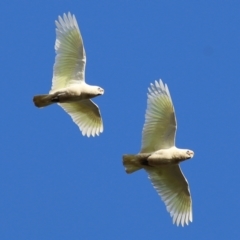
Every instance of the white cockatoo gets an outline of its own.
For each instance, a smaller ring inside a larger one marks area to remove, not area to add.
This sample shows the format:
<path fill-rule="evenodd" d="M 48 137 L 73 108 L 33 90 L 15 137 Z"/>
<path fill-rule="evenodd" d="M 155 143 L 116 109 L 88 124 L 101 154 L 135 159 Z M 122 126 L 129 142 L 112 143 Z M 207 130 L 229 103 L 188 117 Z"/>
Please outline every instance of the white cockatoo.
<path fill-rule="evenodd" d="M 142 135 L 142 145 L 140 153 L 136 155 L 123 155 L 123 163 L 127 173 L 131 173 L 143 168 L 146 170 L 153 185 L 164 202 L 168 211 L 173 219 L 173 223 L 183 225 L 192 222 L 192 202 L 188 183 L 179 166 L 179 162 L 189 159 L 193 157 L 194 153 L 193 151 L 186 149 L 180 149 L 175 147 L 175 139 L 177 124 L 172 100 L 167 85 L 160 81 L 155 81 L 155 85 L 151 84 L 148 95 L 147 107 Z"/>
<path fill-rule="evenodd" d="M 68 12 L 68 15 L 64 14 L 62 18 L 59 16 L 58 21 L 55 21 L 56 25 L 56 40 L 55 45 L 56 55 L 53 73 L 52 83 L 52 87 L 48 95 L 38 95 L 33 98 L 35 106 L 40 107 L 44 107 L 54 103 L 58 103 L 71 117 L 81 130 L 83 135 L 92 136 L 99 135 L 103 130 L 103 125 L 100 111 L 97 105 L 92 101 L 90 99 L 100 95 L 103 95 L 104 91 L 101 87 L 88 85 L 85 81 L 85 74 L 86 56 L 82 38 L 75 16 Z"/>

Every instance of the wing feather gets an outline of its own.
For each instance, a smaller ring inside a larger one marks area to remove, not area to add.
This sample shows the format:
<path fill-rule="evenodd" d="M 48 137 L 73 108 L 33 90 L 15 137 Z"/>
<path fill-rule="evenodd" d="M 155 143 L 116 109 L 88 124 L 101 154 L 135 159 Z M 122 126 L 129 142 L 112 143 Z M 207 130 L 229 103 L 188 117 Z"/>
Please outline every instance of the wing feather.
<path fill-rule="evenodd" d="M 161 166 L 161 168 L 148 169 L 146 170 L 153 185 L 156 190 L 161 197 L 162 201 L 165 203 L 167 210 L 170 214 L 173 219 L 173 223 L 179 225 L 180 223 L 183 227 L 185 223 L 187 226 L 189 222 L 192 222 L 192 204 L 189 187 L 188 183 L 180 169 L 179 165 L 170 165 L 166 166 Z"/>
<path fill-rule="evenodd" d="M 90 100 L 82 100 L 78 102 L 66 103 L 61 103 L 59 104 L 71 117 L 73 121 L 77 124 L 81 131 L 83 135 L 87 135 L 88 137 L 98 135 L 103 132 L 103 124 L 101 116 L 100 111 L 97 105 Z"/>
<path fill-rule="evenodd" d="M 75 16 L 68 12 L 68 15 L 64 14 L 63 17 L 59 16 L 58 21 L 55 21 L 56 25 L 56 39 L 55 46 L 56 56 L 55 60 L 53 77 L 52 82 L 52 87 L 50 93 L 58 89 L 63 88 L 72 83 L 80 83 L 81 81 L 85 81 L 85 74 L 86 56 L 84 48 L 83 41 L 81 35 Z"/>
<path fill-rule="evenodd" d="M 142 134 L 142 142 L 141 153 L 145 153 L 152 152 L 162 149 L 169 148 L 175 145 L 175 136 L 177 127 L 175 114 L 173 105 L 169 90 L 166 84 L 163 84 L 162 80 L 158 80 L 160 81 L 155 81 L 155 86 L 154 84 L 150 84 L 147 103 L 147 108 L 145 116 L 145 121 Z"/>

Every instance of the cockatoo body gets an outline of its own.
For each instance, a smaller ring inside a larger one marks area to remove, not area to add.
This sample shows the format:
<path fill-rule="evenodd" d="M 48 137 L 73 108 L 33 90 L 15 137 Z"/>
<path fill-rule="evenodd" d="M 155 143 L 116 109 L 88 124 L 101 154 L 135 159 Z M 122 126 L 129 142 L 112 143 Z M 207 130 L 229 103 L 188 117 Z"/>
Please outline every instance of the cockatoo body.
<path fill-rule="evenodd" d="M 85 81 L 85 74 L 86 56 L 81 35 L 75 16 L 68 13 L 68 15 L 65 14 L 56 21 L 56 32 L 57 36 L 55 44 L 56 55 L 52 83 L 52 87 L 49 94 L 41 95 L 36 95 L 33 99 L 35 106 L 40 107 L 45 107 L 52 104 L 57 103 L 68 113 L 81 130 L 83 135 L 92 136 L 99 135 L 103 130 L 103 125 L 99 107 L 89 99 L 105 94 L 104 91 L 101 87 L 88 85 Z"/>
<path fill-rule="evenodd" d="M 193 157 L 194 153 L 193 151 L 186 149 L 180 149 L 175 146 L 175 136 L 177 127 L 174 109 L 169 91 L 167 85 L 160 81 L 155 81 L 155 85 L 151 84 L 151 88 L 149 88 L 147 110 L 146 109 L 145 122 L 142 134 L 142 145 L 140 153 L 135 155 L 123 155 L 123 164 L 127 173 L 132 173 L 138 170 L 142 169 L 146 170 L 153 185 L 164 202 L 168 211 L 173 219 L 173 223 L 184 225 L 192 221 L 192 203 L 189 186 L 187 181 L 180 169 L 179 163 Z"/>

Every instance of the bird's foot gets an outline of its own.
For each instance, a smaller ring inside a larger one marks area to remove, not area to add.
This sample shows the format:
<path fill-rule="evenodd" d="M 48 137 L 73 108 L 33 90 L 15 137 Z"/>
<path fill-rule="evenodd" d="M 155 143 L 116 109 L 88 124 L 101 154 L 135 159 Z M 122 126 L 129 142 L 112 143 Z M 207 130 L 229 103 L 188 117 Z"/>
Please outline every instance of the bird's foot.
<path fill-rule="evenodd" d="M 56 103 L 60 102 L 59 101 L 59 97 L 57 96 L 53 97 L 51 100 L 51 102 Z"/>

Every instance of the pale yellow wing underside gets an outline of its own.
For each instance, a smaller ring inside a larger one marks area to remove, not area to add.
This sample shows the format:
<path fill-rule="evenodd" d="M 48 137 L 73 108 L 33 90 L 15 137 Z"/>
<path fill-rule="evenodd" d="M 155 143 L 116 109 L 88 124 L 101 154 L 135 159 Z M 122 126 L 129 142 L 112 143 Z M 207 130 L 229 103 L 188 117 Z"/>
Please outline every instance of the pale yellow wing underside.
<path fill-rule="evenodd" d="M 155 81 L 155 85 L 151 83 L 151 87 L 147 90 L 149 90 L 147 104 L 147 108 L 145 116 L 145 121 L 142 133 L 142 140 L 141 153 L 148 153 L 156 151 L 162 149 L 171 148 L 169 147 L 175 146 L 175 137 L 177 125 L 174 110 L 173 104 L 171 98 L 167 85 L 164 86 L 163 82 L 161 81 Z"/>
<path fill-rule="evenodd" d="M 90 100 L 86 99 L 88 100 L 82 100 L 78 102 L 68 103 L 60 103 L 59 105 L 70 115 L 72 119 L 78 126 L 83 135 L 87 135 L 88 137 L 98 135 L 103 132 L 103 124 L 101 116 L 100 111 L 97 105 Z"/>
<path fill-rule="evenodd" d="M 189 225 L 189 222 L 192 222 L 192 202 L 190 194 L 190 190 L 188 184 L 188 183 L 180 169 L 179 165 L 164 165 L 159 168 L 154 168 L 151 170 L 147 170 L 149 175 L 149 179 L 151 180 L 154 187 L 157 191 L 166 206 L 167 210 L 170 214 L 173 219 L 173 223 L 179 225 L 180 223 L 183 227 L 185 224 Z"/>
<path fill-rule="evenodd" d="M 80 83 L 81 81 L 85 81 L 85 74 L 86 56 L 80 31 L 75 16 L 68 13 L 68 15 L 64 14 L 62 19 L 59 15 L 58 21 L 55 21 L 56 25 L 56 38 L 55 47 L 56 55 L 54 67 L 54 71 L 53 75 L 51 92 L 61 88 L 65 88 L 68 84 L 73 83 Z"/>

